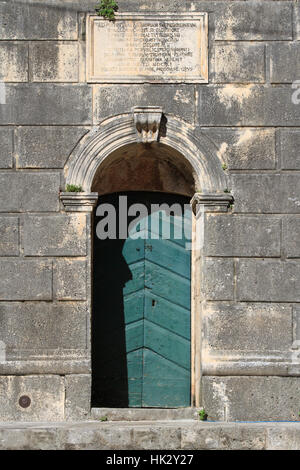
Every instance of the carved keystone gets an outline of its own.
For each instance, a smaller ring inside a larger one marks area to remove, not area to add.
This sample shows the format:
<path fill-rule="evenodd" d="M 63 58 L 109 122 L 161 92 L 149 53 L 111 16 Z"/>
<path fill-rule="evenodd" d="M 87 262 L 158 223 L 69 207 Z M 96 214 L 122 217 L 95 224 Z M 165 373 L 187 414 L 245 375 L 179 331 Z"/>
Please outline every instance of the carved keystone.
<path fill-rule="evenodd" d="M 161 107 L 136 107 L 132 109 L 134 117 L 134 121 L 137 135 L 137 141 L 144 143 L 151 143 L 158 140 L 160 124 L 161 122 L 163 110 Z"/>

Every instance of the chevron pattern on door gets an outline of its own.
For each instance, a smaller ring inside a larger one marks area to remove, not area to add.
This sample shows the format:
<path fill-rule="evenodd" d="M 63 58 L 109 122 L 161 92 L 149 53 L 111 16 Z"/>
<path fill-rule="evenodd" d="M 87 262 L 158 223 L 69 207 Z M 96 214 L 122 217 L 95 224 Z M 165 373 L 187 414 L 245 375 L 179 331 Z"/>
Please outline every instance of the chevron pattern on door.
<path fill-rule="evenodd" d="M 185 239 L 183 230 L 181 239 L 176 238 L 182 220 L 176 216 L 166 217 L 164 213 L 160 213 L 158 227 L 152 229 L 150 216 L 138 224 L 144 239 L 127 238 L 122 245 L 122 255 L 130 273 L 123 287 L 124 331 L 124 352 L 127 371 L 127 395 L 129 407 L 190 407 L 190 352 L 191 348 L 190 317 L 191 263 L 190 251 L 186 249 L 186 242 L 190 242 L 190 234 L 187 234 L 187 223 L 185 227 Z M 188 204 L 185 197 L 165 195 L 160 195 L 161 204 L 166 201 L 170 204 L 176 202 Z M 162 222 L 167 218 L 171 222 L 170 238 L 162 239 Z M 139 203 L 147 201 L 147 205 L 153 198 L 151 193 L 137 193 L 136 197 Z M 123 382 L 115 376 L 111 383 L 119 384 Z M 188 228 L 191 232 L 191 222 Z"/>

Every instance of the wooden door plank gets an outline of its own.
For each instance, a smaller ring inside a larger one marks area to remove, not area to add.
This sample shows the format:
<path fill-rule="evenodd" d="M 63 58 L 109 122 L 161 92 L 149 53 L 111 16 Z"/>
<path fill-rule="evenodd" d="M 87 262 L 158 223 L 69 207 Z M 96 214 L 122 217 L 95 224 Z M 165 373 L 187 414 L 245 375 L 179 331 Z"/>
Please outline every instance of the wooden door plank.
<path fill-rule="evenodd" d="M 150 290 L 155 294 L 178 305 L 188 309 L 190 309 L 190 280 L 176 274 L 146 260 L 145 265 L 145 282 L 146 288 Z"/>
<path fill-rule="evenodd" d="M 142 391 L 143 369 L 143 349 L 139 349 L 139 350 L 131 352 L 127 354 L 127 364 L 128 386 L 128 407 L 142 407 Z"/>
<path fill-rule="evenodd" d="M 144 267 L 144 261 L 139 261 L 139 262 L 132 264 L 128 266 L 131 274 L 131 279 L 127 281 L 123 289 L 123 295 L 125 296 L 134 292 L 145 289 L 144 288 L 144 278 L 145 274 Z"/>
<path fill-rule="evenodd" d="M 185 407 L 190 406 L 190 372 L 182 368 L 151 351 L 146 349 L 144 352 L 144 366 L 143 389 L 143 396 L 142 403 L 143 407 Z"/>
<path fill-rule="evenodd" d="M 127 325 L 136 321 L 143 319 L 144 315 L 144 301 L 145 293 L 144 288 L 140 290 L 124 296 L 124 323 Z"/>
<path fill-rule="evenodd" d="M 173 272 L 188 279 L 191 277 L 191 273 L 190 252 L 184 248 L 173 243 L 173 241 L 167 240 L 158 240 L 148 239 L 147 241 L 145 253 L 145 259 L 157 264 L 163 268 Z"/>
<path fill-rule="evenodd" d="M 162 327 L 164 327 L 188 340 L 191 338 L 190 317 L 190 311 L 182 307 L 155 295 L 152 291 L 145 291 L 145 305 L 144 318 Z"/>
<path fill-rule="evenodd" d="M 161 327 L 146 320 L 145 319 L 144 328 L 144 344 L 145 348 L 150 349 L 171 362 L 176 364 L 182 368 L 189 370 L 190 364 L 190 341 L 174 333 L 167 329 Z"/>

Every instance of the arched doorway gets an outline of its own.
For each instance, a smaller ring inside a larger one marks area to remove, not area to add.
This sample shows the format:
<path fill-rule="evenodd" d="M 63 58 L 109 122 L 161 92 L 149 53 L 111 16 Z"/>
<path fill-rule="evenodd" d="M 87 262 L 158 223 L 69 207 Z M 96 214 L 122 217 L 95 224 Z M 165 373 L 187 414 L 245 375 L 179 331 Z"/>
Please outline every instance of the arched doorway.
<path fill-rule="evenodd" d="M 137 136 L 137 127 L 132 113 L 109 118 L 91 130 L 81 141 L 74 150 L 65 167 L 66 184 L 80 185 L 84 191 L 80 193 L 61 193 L 61 200 L 67 212 L 85 212 L 90 222 L 93 218 L 89 215 L 101 196 L 123 191 L 146 191 L 152 194 L 159 193 L 185 196 L 192 200 L 193 214 L 192 229 L 193 235 L 191 257 L 191 316 L 190 320 L 191 342 L 190 373 L 191 406 L 201 406 L 201 323 L 202 311 L 205 306 L 205 296 L 201 290 L 204 259 L 204 215 L 206 211 L 227 211 L 232 199 L 231 194 L 224 194 L 224 189 L 230 186 L 215 149 L 207 138 L 197 132 L 188 124 L 171 116 L 166 116 L 163 126 L 152 143 L 140 143 L 140 136 Z M 92 270 L 87 273 L 87 285 L 93 284 Z M 89 296 L 89 314 L 92 318 L 92 294 Z M 88 251 L 88 266 L 92 265 L 92 250 Z M 87 344 L 92 333 L 90 327 Z M 91 246 L 91 238 L 87 246 Z M 146 123 L 146 133 L 148 128 Z"/>
<path fill-rule="evenodd" d="M 194 192 L 194 184 L 191 169 L 179 153 L 161 144 L 150 145 L 130 144 L 119 149 L 111 154 L 95 176 L 92 189 L 99 194 L 98 206 L 95 211 L 93 272 L 92 345 L 92 407 L 167 407 L 189 407 L 191 403 L 191 240 L 192 232 L 190 199 Z"/>

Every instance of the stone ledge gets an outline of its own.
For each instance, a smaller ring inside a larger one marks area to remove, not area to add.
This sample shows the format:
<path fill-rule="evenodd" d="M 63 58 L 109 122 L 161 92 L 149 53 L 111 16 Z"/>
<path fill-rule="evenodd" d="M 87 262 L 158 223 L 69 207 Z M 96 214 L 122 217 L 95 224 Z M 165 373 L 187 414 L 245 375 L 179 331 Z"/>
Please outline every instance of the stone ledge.
<path fill-rule="evenodd" d="M 90 421 L 67 423 L 0 423 L 0 450 L 7 450 L 125 450 L 142 450 L 146 449 L 165 450 L 263 450 L 300 450 L 300 423 L 292 422 L 229 423 L 221 422 L 196 422 L 192 420 L 177 421 L 109 422 Z"/>
<path fill-rule="evenodd" d="M 91 413 L 92 419 L 99 419 L 104 416 L 108 418 L 109 421 L 120 421 L 124 422 L 129 421 L 161 421 L 191 419 L 198 419 L 198 409 L 191 407 L 189 408 L 173 408 L 166 409 L 156 408 L 92 408 Z"/>
<path fill-rule="evenodd" d="M 198 215 L 200 205 L 203 206 L 205 212 L 227 212 L 230 205 L 233 203 L 234 199 L 232 195 L 228 193 L 222 193 L 208 194 L 200 193 L 196 192 L 192 199 L 190 203 L 195 214 Z"/>
<path fill-rule="evenodd" d="M 59 359 L 50 357 L 46 360 L 41 359 L 31 360 L 8 360 L 5 362 L 0 362 L 0 375 L 11 375 L 15 374 L 22 375 L 39 375 L 42 369 L 43 374 L 57 374 L 61 375 L 70 374 L 87 374 L 91 372 L 91 365 L 89 359 Z"/>
<path fill-rule="evenodd" d="M 86 193 L 82 192 L 77 193 L 67 192 L 60 193 L 60 198 L 65 208 L 65 212 L 92 212 L 92 211 L 98 200 L 98 193 L 92 192 L 94 193 Z"/>

